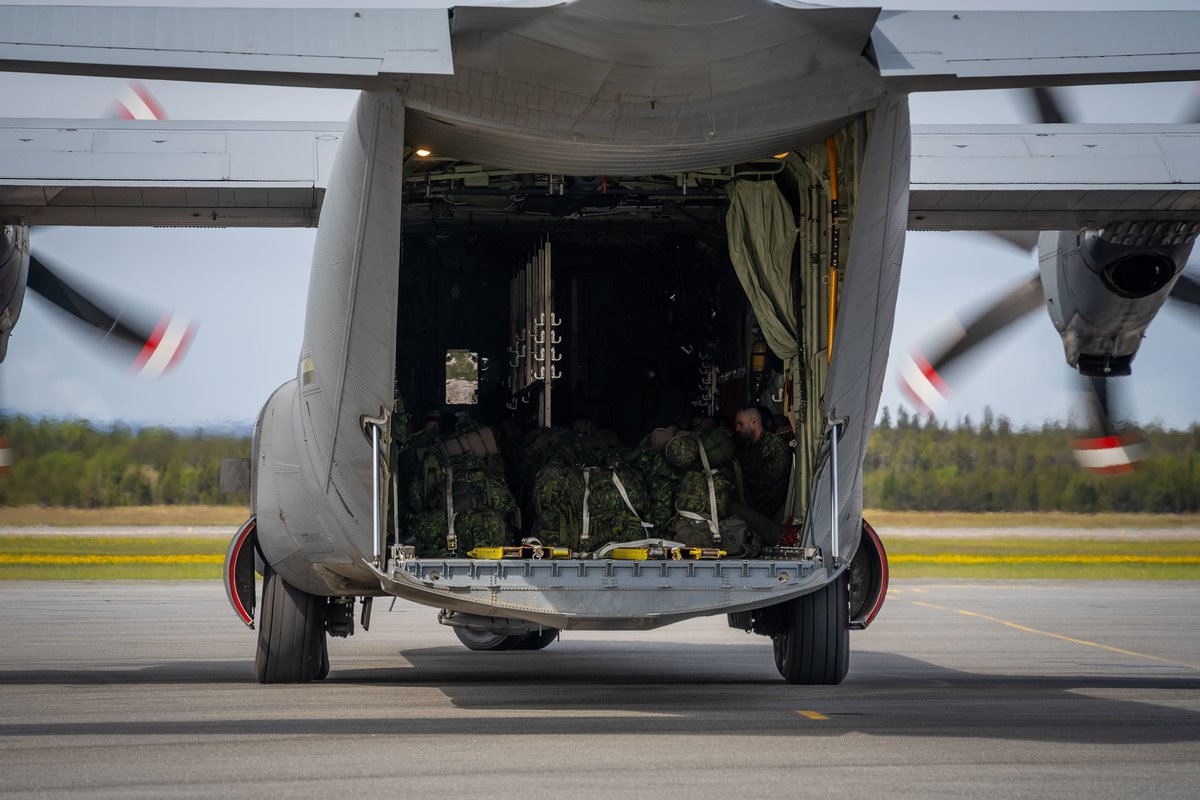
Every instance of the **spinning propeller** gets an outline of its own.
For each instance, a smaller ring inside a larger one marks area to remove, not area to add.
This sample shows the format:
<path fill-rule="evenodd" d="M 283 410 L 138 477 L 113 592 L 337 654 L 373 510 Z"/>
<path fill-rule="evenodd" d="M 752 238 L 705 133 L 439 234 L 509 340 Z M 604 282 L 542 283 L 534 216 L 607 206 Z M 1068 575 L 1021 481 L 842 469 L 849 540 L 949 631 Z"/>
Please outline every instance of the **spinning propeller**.
<path fill-rule="evenodd" d="M 68 282 L 59 269 L 30 250 L 27 229 L 16 226 L 7 226 L 0 229 L 0 362 L 5 358 L 8 338 L 20 312 L 25 288 L 36 293 L 61 311 L 97 334 L 110 351 L 118 353 L 130 363 L 131 371 L 142 377 L 157 378 L 177 364 L 185 354 L 195 331 L 195 326 L 187 317 L 168 313 L 146 315 L 129 309 L 126 303 L 110 293 L 83 290 L 79 285 Z M 160 119 L 164 117 L 161 107 L 141 84 L 129 83 L 118 96 L 115 115 L 125 119 Z M 26 252 L 28 261 L 22 264 Z"/>
<path fill-rule="evenodd" d="M 27 288 L 94 331 L 111 350 L 121 353 L 131 362 L 130 370 L 141 377 L 157 378 L 176 365 L 186 352 L 196 328 L 185 315 L 161 314 L 157 320 L 142 318 L 111 297 L 103 297 L 94 291 L 88 296 L 76 286 L 72 286 L 48 265 L 44 259 L 30 254 Z"/>
<path fill-rule="evenodd" d="M 962 366 L 967 355 L 984 342 L 1045 305 L 1046 299 L 1041 274 L 1035 275 L 962 323 L 956 332 L 938 343 L 929 355 L 915 350 L 902 368 L 902 389 L 921 408 L 934 411 L 946 401 L 949 391 L 946 378 Z M 1144 444 L 1136 437 L 1118 433 L 1111 411 L 1117 385 L 1109 382 L 1110 372 L 1080 363 L 1081 379 L 1095 436 L 1075 442 L 1075 456 L 1080 466 L 1098 474 L 1110 474 L 1131 471 L 1144 455 Z M 1033 89 L 1031 94 L 1040 122 L 1061 123 L 1069 121 L 1054 93 L 1046 89 Z M 1195 310 L 1200 310 L 1200 280 L 1185 274 L 1178 274 L 1168 298 Z M 1036 247 L 1036 236 L 1019 233 L 1000 234 L 1004 239 L 1025 249 Z M 1192 103 L 1187 122 L 1200 123 L 1200 103 Z M 1111 376 L 1121 374 L 1119 370 L 1113 370 Z"/>

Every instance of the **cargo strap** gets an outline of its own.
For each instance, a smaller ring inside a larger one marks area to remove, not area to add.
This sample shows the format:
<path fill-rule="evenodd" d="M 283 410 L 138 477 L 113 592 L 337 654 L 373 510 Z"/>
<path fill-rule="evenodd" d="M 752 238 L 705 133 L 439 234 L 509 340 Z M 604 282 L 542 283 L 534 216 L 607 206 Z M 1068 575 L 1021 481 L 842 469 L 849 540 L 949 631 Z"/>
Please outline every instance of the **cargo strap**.
<path fill-rule="evenodd" d="M 450 456 L 444 443 L 439 440 L 436 444 L 438 455 L 444 469 L 447 525 L 447 548 L 450 553 L 457 552 L 458 538 L 455 532 L 455 512 L 453 498 L 453 471 Z"/>
<path fill-rule="evenodd" d="M 580 538 L 581 548 L 590 540 L 590 514 L 589 509 L 590 487 L 590 480 L 591 468 L 584 468 L 583 473 L 584 486 L 581 535 Z"/>
<path fill-rule="evenodd" d="M 702 441 L 696 436 L 700 456 L 707 482 L 711 517 L 706 517 L 697 513 L 680 509 L 676 512 L 682 517 L 693 520 L 706 522 L 710 530 L 713 542 L 719 544 L 721 540 L 714 480 L 715 470 L 711 469 L 705 448 Z"/>
<path fill-rule="evenodd" d="M 612 471 L 612 480 L 626 506 L 635 517 L 643 529 L 649 529 L 654 527 L 653 523 L 644 522 L 631 502 L 626 489 L 620 479 L 615 467 Z"/>
<path fill-rule="evenodd" d="M 598 468 L 586 467 L 583 470 L 584 489 L 582 517 L 582 529 L 580 539 L 581 545 L 590 540 L 590 519 L 591 515 L 589 506 L 590 498 L 590 474 Z M 645 529 L 654 528 L 653 524 L 643 521 L 630 499 L 628 493 L 615 468 L 611 472 L 611 479 L 626 507 L 638 521 L 640 526 Z"/>

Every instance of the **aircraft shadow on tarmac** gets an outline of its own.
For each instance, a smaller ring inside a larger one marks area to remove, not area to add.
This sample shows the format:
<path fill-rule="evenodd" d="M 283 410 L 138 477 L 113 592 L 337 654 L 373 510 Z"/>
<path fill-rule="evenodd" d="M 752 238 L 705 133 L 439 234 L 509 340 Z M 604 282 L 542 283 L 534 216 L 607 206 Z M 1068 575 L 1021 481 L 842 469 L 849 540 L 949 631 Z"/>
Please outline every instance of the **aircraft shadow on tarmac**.
<path fill-rule="evenodd" d="M 655 734 L 687 736 L 700 734 L 837 736 L 852 732 L 896 736 L 935 736 L 1098 744 L 1149 744 L 1200 740 L 1200 713 L 1161 704 L 1190 701 L 1200 689 L 1200 674 L 997 675 L 957 671 L 892 653 L 856 652 L 848 680 L 839 687 L 794 687 L 772 676 L 769 648 L 723 644 L 648 643 L 644 646 L 583 642 L 574 647 L 530 653 L 474 653 L 455 646 L 403 651 L 410 666 L 380 667 L 378 657 L 363 667 L 334 668 L 327 682 L 303 687 L 265 686 L 253 705 L 281 703 L 318 712 L 287 717 L 141 721 L 0 723 L 0 736 L 313 734 L 331 736 L 473 734 Z M 0 685 L 108 685 L 253 684 L 247 661 L 176 661 L 150 665 L 112 665 L 95 669 L 0 672 Z M 479 713 L 378 716 L 390 699 L 403 708 L 405 689 L 437 689 L 459 710 Z M 817 709 L 829 719 L 814 725 L 798 715 L 800 709 Z M 372 715 L 351 716 L 363 706 L 366 690 Z M 171 689 L 158 688 L 155 695 L 169 700 Z M 345 708 L 345 716 L 329 716 L 330 708 Z M 1094 696 L 1129 693 L 1130 699 Z M 1157 703 L 1132 698 L 1151 695 Z"/>

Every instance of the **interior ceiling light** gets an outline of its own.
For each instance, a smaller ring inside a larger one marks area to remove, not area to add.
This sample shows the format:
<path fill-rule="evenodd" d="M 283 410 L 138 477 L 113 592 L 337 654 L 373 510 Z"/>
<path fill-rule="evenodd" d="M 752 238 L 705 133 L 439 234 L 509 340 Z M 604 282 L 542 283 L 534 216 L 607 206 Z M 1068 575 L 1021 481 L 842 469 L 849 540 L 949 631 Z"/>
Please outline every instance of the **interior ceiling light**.
<path fill-rule="evenodd" d="M 773 158 L 778 159 L 783 159 L 787 158 L 790 153 L 788 152 L 783 152 L 774 155 Z"/>
<path fill-rule="evenodd" d="M 418 148 L 416 151 L 416 156 L 423 158 L 428 158 L 431 154 L 431 150 L 424 148 Z"/>

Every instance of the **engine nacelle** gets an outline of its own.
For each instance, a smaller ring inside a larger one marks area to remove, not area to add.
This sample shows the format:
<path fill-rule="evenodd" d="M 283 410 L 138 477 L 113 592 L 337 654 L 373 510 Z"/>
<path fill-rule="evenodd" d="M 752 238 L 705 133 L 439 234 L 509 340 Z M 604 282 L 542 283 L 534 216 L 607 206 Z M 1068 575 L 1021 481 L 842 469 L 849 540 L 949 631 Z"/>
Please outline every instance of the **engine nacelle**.
<path fill-rule="evenodd" d="M 0 231 L 0 363 L 4 360 L 10 334 L 20 314 L 26 287 L 29 263 L 28 228 L 13 226 L 4 226 Z"/>
<path fill-rule="evenodd" d="M 1039 262 L 1043 287 L 1051 319 L 1062 336 L 1067 363 L 1085 376 L 1127 376 L 1147 327 L 1158 313 L 1187 261 L 1200 225 L 1193 222 L 1136 221 L 1111 223 L 1100 228 L 1071 232 L 1043 232 L 1039 238 Z"/>

